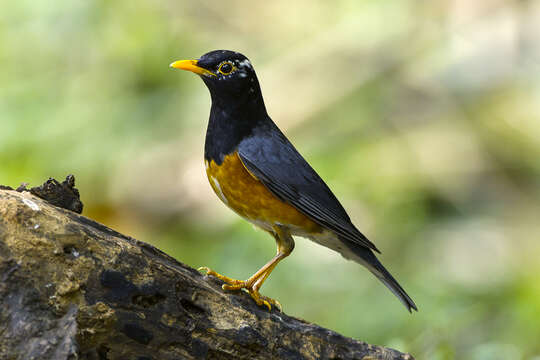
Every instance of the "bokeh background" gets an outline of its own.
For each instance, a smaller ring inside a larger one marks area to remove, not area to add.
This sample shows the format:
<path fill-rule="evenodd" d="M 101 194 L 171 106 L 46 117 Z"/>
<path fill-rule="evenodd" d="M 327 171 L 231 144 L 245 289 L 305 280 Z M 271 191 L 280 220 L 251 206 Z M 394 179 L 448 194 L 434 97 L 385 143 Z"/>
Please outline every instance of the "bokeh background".
<path fill-rule="evenodd" d="M 304 239 L 298 239 L 294 253 L 279 266 L 262 288 L 264 294 L 280 300 L 286 312 L 356 338 L 410 352 L 420 359 L 540 359 L 540 3 L 524 0 L 373 1 L 339 0 L 327 2 L 276 0 L 266 2 L 142 0 L 119 1 L 89 0 L 22 0 L 3 3 L 0 15 L 0 183 L 15 186 L 24 181 L 35 187 L 50 176 L 60 179 L 75 173 L 87 216 L 154 245 L 193 267 L 205 265 L 236 278 L 245 278 L 275 254 L 274 240 L 231 213 L 213 194 L 204 174 L 203 146 L 210 101 L 206 88 L 196 76 L 167 67 L 174 60 L 196 57 L 218 48 L 239 50 L 250 57 L 258 73 L 269 113 L 336 193 L 360 229 L 383 251 L 381 258 L 417 303 L 421 311 L 410 316 L 386 288 L 359 266 Z"/>

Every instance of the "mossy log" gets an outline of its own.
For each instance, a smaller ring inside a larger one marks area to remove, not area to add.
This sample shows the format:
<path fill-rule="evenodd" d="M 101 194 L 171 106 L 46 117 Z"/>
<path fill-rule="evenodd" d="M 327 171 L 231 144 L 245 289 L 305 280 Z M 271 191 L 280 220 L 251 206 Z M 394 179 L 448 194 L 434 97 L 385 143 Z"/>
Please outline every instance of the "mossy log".
<path fill-rule="evenodd" d="M 77 211 L 83 210 L 70 177 L 63 183 L 50 180 L 40 188 L 52 190 L 40 193 L 22 188 L 11 190 L 7 187 L 0 188 L 0 359 L 100 359 L 166 360 L 171 359 L 414 359 L 409 354 L 355 340 L 279 312 L 256 306 L 249 296 L 243 292 L 223 293 L 219 281 L 205 276 L 165 254 L 152 246 L 117 232 L 61 206 Z M 67 201 L 47 202 L 44 195 L 64 197 Z"/>

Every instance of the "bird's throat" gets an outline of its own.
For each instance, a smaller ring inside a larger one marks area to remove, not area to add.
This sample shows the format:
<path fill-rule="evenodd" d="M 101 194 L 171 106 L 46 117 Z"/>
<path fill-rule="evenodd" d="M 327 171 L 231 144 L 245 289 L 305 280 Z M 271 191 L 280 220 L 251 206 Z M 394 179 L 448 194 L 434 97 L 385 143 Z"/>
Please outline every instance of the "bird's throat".
<path fill-rule="evenodd" d="M 222 163 L 225 156 L 234 152 L 241 141 L 252 134 L 253 130 L 262 123 L 264 123 L 269 118 L 261 98 L 261 103 L 245 103 L 236 107 L 230 107 L 214 102 L 212 104 L 205 142 L 205 159 L 209 161 L 213 161 L 218 165 Z"/>

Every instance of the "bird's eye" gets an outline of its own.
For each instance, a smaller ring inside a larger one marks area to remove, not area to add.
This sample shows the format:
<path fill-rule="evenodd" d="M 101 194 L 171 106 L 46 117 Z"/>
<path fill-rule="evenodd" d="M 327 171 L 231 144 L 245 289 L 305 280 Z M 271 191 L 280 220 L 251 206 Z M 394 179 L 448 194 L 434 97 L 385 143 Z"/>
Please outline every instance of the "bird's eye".
<path fill-rule="evenodd" d="M 225 62 L 221 64 L 218 69 L 219 72 L 224 75 L 228 75 L 232 73 L 234 69 L 235 69 L 233 64 L 230 62 Z"/>

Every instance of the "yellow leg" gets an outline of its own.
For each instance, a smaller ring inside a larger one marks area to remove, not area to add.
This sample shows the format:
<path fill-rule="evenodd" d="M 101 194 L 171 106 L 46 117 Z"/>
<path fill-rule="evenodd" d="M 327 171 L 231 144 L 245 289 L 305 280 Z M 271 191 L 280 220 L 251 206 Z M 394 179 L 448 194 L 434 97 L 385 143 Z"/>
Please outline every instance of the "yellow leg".
<path fill-rule="evenodd" d="M 236 290 L 245 289 L 259 306 L 264 305 L 271 311 L 271 305 L 277 306 L 280 311 L 283 309 L 278 301 L 262 295 L 259 293 L 259 289 L 279 262 L 290 254 L 294 248 L 294 241 L 289 232 L 280 226 L 275 226 L 272 234 L 277 242 L 277 254 L 253 275 L 246 280 L 236 280 L 220 274 L 207 267 L 202 267 L 197 270 L 201 270 L 206 271 L 207 275 L 214 276 L 226 283 L 221 286 L 225 290 Z"/>
<path fill-rule="evenodd" d="M 280 258 L 280 259 L 276 261 L 267 269 L 263 275 L 259 277 L 253 285 L 253 288 L 257 290 L 259 290 L 263 283 L 267 278 L 273 270 L 276 267 L 280 260 L 286 257 L 286 255 L 285 255 Z"/>

